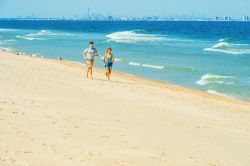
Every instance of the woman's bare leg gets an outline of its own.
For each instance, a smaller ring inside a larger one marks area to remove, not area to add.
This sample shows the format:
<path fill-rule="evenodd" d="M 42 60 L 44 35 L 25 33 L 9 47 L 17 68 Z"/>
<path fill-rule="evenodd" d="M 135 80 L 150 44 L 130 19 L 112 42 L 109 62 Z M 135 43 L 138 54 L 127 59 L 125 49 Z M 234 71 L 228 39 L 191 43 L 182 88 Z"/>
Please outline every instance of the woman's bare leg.
<path fill-rule="evenodd" d="M 105 74 L 107 79 L 108 79 L 108 72 L 109 72 L 107 67 L 106 72 Z"/>
<path fill-rule="evenodd" d="M 110 76 L 112 72 L 112 69 L 110 67 L 109 72 L 109 79 L 110 81 Z"/>
<path fill-rule="evenodd" d="M 111 69 L 109 67 L 108 72 L 108 80 L 110 80 Z"/>

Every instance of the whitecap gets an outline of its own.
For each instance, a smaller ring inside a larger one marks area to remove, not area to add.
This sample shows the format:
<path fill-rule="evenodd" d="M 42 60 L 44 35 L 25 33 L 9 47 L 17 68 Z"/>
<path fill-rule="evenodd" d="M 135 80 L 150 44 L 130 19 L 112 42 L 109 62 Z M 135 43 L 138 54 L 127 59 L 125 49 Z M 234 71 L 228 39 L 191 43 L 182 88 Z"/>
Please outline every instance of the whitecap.
<path fill-rule="evenodd" d="M 121 58 L 114 58 L 114 61 L 117 62 L 125 62 L 125 59 Z"/>
<path fill-rule="evenodd" d="M 17 29 L 10 29 L 0 28 L 0 32 L 4 32 L 17 31 Z"/>
<path fill-rule="evenodd" d="M 13 50 L 11 48 L 7 47 L 0 47 L 0 51 L 8 52 L 12 52 Z"/>
<path fill-rule="evenodd" d="M 208 93 L 220 96 L 228 97 L 226 95 L 218 92 L 219 91 L 208 89 L 207 91 Z"/>
<path fill-rule="evenodd" d="M 24 39 L 27 40 L 31 41 L 36 40 L 45 40 L 47 39 L 39 38 L 34 38 L 22 36 L 16 36 L 16 38 Z"/>
<path fill-rule="evenodd" d="M 30 37 L 34 37 L 49 36 L 60 36 L 64 35 L 65 36 L 69 36 L 73 34 L 65 33 L 62 32 L 58 33 L 52 32 L 48 30 L 42 30 L 36 33 L 31 33 L 24 36 Z"/>
<path fill-rule="evenodd" d="M 208 74 L 203 75 L 200 80 L 196 81 L 196 84 L 202 86 L 208 85 L 211 84 L 227 84 L 228 82 L 228 80 L 235 78 L 231 76 L 215 75 L 217 74 L 206 73 Z M 230 81 L 231 83 L 233 82 L 231 81 Z"/>
<path fill-rule="evenodd" d="M 115 62 L 124 61 L 124 59 L 115 58 Z"/>
<path fill-rule="evenodd" d="M 164 66 L 160 66 L 156 65 L 146 64 L 134 62 L 129 62 L 129 65 L 135 66 L 139 66 L 147 68 L 158 69 L 164 69 Z"/>
<path fill-rule="evenodd" d="M 179 67 L 171 66 L 159 65 L 147 64 L 135 62 L 131 61 L 130 63 L 129 61 L 129 65 L 133 66 L 137 66 L 142 67 L 155 69 L 162 70 L 175 70 L 183 72 L 193 72 L 198 70 L 190 68 L 184 67 Z"/>
<path fill-rule="evenodd" d="M 15 39 L 7 39 L 9 40 L 5 40 L 3 41 L 10 42 L 15 42 L 17 40 Z"/>
<path fill-rule="evenodd" d="M 204 51 L 219 52 L 228 54 L 239 55 L 246 54 L 250 54 L 250 49 L 228 49 L 226 50 L 214 48 L 205 48 Z"/>
<path fill-rule="evenodd" d="M 142 64 L 143 67 L 151 68 L 158 69 L 164 69 L 164 66 L 151 65 L 147 64 Z"/>
<path fill-rule="evenodd" d="M 129 62 L 129 65 L 136 66 L 141 66 L 142 64 L 141 63 L 133 62 Z"/>
<path fill-rule="evenodd" d="M 133 43 L 146 42 L 163 41 L 165 40 L 165 37 L 158 35 L 146 34 L 135 31 L 124 31 L 120 32 L 116 32 L 105 36 L 110 39 L 106 40 L 109 42 L 126 43 Z"/>
<path fill-rule="evenodd" d="M 223 48 L 230 47 L 230 44 L 226 42 L 222 41 L 224 42 L 220 42 L 216 44 L 213 46 L 211 47 L 216 49 Z"/>
<path fill-rule="evenodd" d="M 241 44 L 231 43 L 227 42 L 228 38 L 224 39 L 220 39 L 218 43 L 217 43 L 211 47 L 209 48 L 205 48 L 204 51 L 217 52 L 228 54 L 239 55 L 246 54 L 250 54 L 250 48 L 246 46 L 249 46 L 249 44 Z"/>

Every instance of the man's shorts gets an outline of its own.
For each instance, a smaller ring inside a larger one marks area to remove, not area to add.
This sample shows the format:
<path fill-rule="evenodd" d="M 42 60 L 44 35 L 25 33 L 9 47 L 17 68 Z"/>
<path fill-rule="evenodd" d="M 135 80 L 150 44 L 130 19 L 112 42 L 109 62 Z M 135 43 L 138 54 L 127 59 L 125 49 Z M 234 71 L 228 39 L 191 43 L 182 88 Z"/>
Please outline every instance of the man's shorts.
<path fill-rule="evenodd" d="M 87 59 L 87 66 L 88 68 L 92 68 L 94 63 L 94 61 L 92 60 Z"/>

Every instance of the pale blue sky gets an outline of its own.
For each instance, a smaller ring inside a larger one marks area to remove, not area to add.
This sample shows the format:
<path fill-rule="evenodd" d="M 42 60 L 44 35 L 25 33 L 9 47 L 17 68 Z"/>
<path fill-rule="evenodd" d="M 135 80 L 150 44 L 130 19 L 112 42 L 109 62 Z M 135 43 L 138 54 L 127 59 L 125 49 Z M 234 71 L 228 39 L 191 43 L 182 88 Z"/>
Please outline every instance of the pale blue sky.
<path fill-rule="evenodd" d="M 240 17 L 243 15 L 250 15 L 250 0 L 121 0 L 55 0 L 0 0 L 0 18 L 9 17 L 25 16 L 34 14 L 34 16 L 39 17 L 62 17 L 60 16 L 70 17 L 76 15 L 82 15 L 87 13 L 87 8 L 89 7 L 96 12 L 100 12 L 105 13 L 109 12 L 114 15 L 142 16 L 147 15 L 158 15 L 163 16 L 176 15 L 182 15 L 186 14 L 191 15 L 194 9 L 195 15 L 201 16 L 212 17 L 219 15 L 220 16 L 225 16 Z"/>

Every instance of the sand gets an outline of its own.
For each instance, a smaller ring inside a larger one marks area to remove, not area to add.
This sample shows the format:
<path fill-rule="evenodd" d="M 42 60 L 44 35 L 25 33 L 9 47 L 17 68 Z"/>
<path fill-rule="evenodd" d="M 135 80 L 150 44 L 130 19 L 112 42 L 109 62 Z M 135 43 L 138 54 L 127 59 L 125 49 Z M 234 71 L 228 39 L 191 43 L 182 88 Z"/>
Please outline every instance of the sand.
<path fill-rule="evenodd" d="M 181 87 L 174 85 L 150 81 L 139 78 L 118 73 L 112 74 L 112 81 L 106 81 L 103 70 L 94 70 L 94 81 L 85 77 L 85 66 L 68 62 L 24 56 L 18 56 L 10 53 L 0 52 L 0 166 L 22 166 L 118 166 L 221 166 L 250 166 L 250 103 Z"/>

